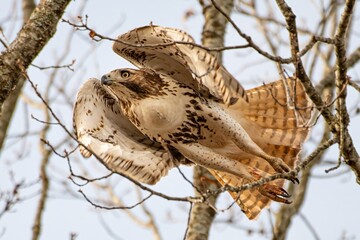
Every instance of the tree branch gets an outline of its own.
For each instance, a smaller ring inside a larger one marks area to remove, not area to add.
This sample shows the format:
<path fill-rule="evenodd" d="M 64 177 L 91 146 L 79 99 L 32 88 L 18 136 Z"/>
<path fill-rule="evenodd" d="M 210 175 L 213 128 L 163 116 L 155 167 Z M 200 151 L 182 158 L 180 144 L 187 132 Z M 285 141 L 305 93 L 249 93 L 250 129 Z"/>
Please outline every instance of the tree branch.
<path fill-rule="evenodd" d="M 46 149 L 46 144 L 40 141 L 40 149 L 42 156 L 41 164 L 40 169 L 41 189 L 40 197 L 38 205 L 32 230 L 32 240 L 38 240 L 40 236 L 42 224 L 42 217 L 45 210 L 46 200 L 47 202 L 48 193 L 50 185 L 49 177 L 48 177 L 46 169 L 48 165 L 52 151 L 51 149 Z M 45 125 L 45 126 L 40 135 L 44 138 L 47 133 L 49 129 L 50 125 Z M 50 118 L 50 116 L 46 108 L 44 110 L 48 119 Z"/>
<path fill-rule="evenodd" d="M 346 58 L 346 46 L 347 32 L 354 7 L 355 3 L 355 0 L 347 0 L 342 14 L 340 20 L 335 36 L 336 71 L 335 74 L 336 75 L 335 82 L 336 88 L 336 92 L 339 96 L 336 102 L 337 119 L 339 120 L 339 149 L 341 154 L 344 159 L 346 164 L 349 165 L 354 172 L 357 178 L 357 181 L 360 185 L 360 160 L 359 155 L 356 150 L 354 146 L 351 138 L 347 128 L 350 121 L 346 106 L 346 98 L 347 94 L 346 87 L 348 83 L 347 69 Z M 345 91 L 341 91 L 341 89 L 345 89 Z"/>
<path fill-rule="evenodd" d="M 18 98 L 21 92 L 21 90 L 24 84 L 25 80 L 21 75 L 20 77 L 17 85 L 10 96 L 4 101 L 2 109 L 2 111 L 0 107 L 1 116 L 0 114 L 0 148 L 1 150 L 6 136 L 7 130 L 17 103 Z M 23 0 L 22 8 L 23 14 L 23 24 L 25 24 L 28 19 L 29 19 L 31 14 L 35 8 L 35 4 L 33 0 Z"/>
<path fill-rule="evenodd" d="M 210 206 L 215 206 L 217 195 L 216 193 L 207 200 L 208 204 L 198 203 L 193 204 L 191 209 L 188 226 L 186 232 L 186 240 L 193 240 L 208 239 L 209 231 L 215 215 L 215 210 Z M 200 0 L 200 4 L 202 5 L 205 19 L 202 35 L 202 44 L 207 47 L 222 47 L 224 43 L 225 28 L 228 20 L 211 4 L 205 3 Z M 218 184 L 215 178 L 205 169 L 199 166 L 194 166 L 194 185 L 203 192 L 210 190 L 214 190 L 218 188 Z M 222 8 L 225 14 L 229 15 L 233 8 L 233 0 L 224 0 L 222 3 Z M 200 195 L 199 191 L 195 191 L 196 196 Z"/>
<path fill-rule="evenodd" d="M 360 158 L 353 144 L 352 139 L 348 131 L 339 122 L 338 116 L 334 116 L 327 105 L 323 101 L 321 97 L 312 84 L 310 79 L 306 73 L 299 55 L 299 45 L 296 24 L 296 17 L 292 10 L 284 0 L 276 0 L 277 4 L 285 19 L 290 39 L 291 53 L 294 59 L 295 59 L 294 64 L 296 71 L 296 76 L 302 83 L 309 97 L 313 102 L 321 113 L 328 125 L 330 130 L 333 134 L 342 136 L 343 142 L 341 144 L 340 151 L 349 167 L 354 171 L 357 183 L 360 184 Z M 352 11 L 353 1 L 347 1 L 342 18 L 347 18 L 340 21 L 339 28 L 343 28 L 342 25 L 348 25 L 348 16 Z M 338 74 L 344 78 L 343 74 L 346 74 L 346 67 L 342 66 L 347 62 L 342 58 L 337 60 L 342 64 Z M 345 35 L 342 37 L 346 37 L 344 31 L 346 30 L 339 30 L 336 36 L 341 35 Z M 339 87 L 337 87 L 340 95 L 343 94 Z M 335 43 L 339 45 L 344 43 Z M 340 53 L 340 58 L 343 53 Z M 346 122 L 346 119 L 342 120 Z M 342 117 L 347 117 L 343 115 Z M 342 82 L 341 86 L 343 86 Z"/>
<path fill-rule="evenodd" d="M 49 0 L 45 1 L 42 1 L 36 8 L 27 22 L 18 34 L 17 38 L 11 43 L 7 50 L 0 55 L 0 105 L 1 109 L 5 100 L 16 86 L 21 75 L 22 71 L 20 66 L 27 68 L 55 33 L 57 24 L 64 12 L 64 11 L 70 0 L 62 0 L 54 1 Z"/>

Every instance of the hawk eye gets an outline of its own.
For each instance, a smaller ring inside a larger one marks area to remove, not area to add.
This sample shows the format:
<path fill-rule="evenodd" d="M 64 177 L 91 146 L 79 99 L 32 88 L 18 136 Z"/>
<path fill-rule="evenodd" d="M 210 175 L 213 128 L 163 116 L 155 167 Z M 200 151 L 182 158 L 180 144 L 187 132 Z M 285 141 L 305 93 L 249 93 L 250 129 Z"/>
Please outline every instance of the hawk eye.
<path fill-rule="evenodd" d="M 120 73 L 121 77 L 124 78 L 128 78 L 130 76 L 130 72 L 125 70 L 122 70 Z"/>

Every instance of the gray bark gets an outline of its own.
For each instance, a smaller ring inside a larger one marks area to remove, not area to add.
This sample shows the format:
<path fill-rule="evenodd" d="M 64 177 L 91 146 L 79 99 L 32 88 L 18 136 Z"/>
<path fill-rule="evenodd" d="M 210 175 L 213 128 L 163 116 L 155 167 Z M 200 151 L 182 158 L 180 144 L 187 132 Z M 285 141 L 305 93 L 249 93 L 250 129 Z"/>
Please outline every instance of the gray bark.
<path fill-rule="evenodd" d="M 211 225 L 215 216 L 215 210 L 209 206 L 209 204 L 215 207 L 217 196 L 213 196 L 208 199 L 208 204 L 202 203 L 195 203 L 190 214 L 190 219 L 186 239 L 191 240 L 201 240 L 208 239 Z M 205 21 L 202 33 L 202 44 L 207 47 L 220 47 L 224 46 L 224 38 L 227 21 L 225 17 L 214 8 L 211 3 L 207 4 L 200 0 L 201 6 L 202 4 Z M 219 187 L 215 178 L 205 169 L 197 165 L 194 169 L 194 185 L 204 193 L 208 189 L 214 190 Z M 233 0 L 225 0 L 221 2 L 221 7 L 228 16 L 233 8 Z M 196 190 L 194 195 L 199 196 L 199 194 Z M 221 54 L 218 53 L 219 60 L 221 60 Z"/>
<path fill-rule="evenodd" d="M 17 85 L 13 91 L 4 102 L 2 108 L 0 119 L 0 148 L 1 150 L 6 136 L 6 135 L 9 124 L 11 122 L 12 116 L 16 107 L 18 98 L 21 92 L 21 90 L 24 84 L 25 79 L 22 77 L 20 77 Z M 23 24 L 25 24 L 28 20 L 29 19 L 31 14 L 35 8 L 35 4 L 33 0 L 23 0 L 22 6 L 23 18 Z"/>
<path fill-rule="evenodd" d="M 49 0 L 45 1 L 42 1 L 36 8 L 29 19 L 18 34 L 17 38 L 9 46 L 0 56 L 0 104 L 1 110 L 5 100 L 11 93 L 18 83 L 19 79 L 22 74 L 23 70 L 27 68 L 55 33 L 57 24 L 63 14 L 66 7 L 71 0 L 58 0 L 54 1 Z"/>

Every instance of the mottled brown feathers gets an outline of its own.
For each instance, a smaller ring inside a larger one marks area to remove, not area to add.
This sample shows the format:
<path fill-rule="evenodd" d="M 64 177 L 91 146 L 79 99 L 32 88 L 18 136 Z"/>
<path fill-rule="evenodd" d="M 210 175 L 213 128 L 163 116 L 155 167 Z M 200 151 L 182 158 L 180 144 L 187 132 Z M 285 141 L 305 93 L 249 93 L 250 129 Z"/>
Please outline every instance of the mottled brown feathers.
<path fill-rule="evenodd" d="M 75 134 L 79 141 L 91 151 L 80 146 L 80 153 L 87 158 L 94 152 L 103 164 L 112 171 L 124 174 L 143 183 L 154 184 L 172 168 L 181 163 L 195 163 L 208 169 L 222 185 L 237 187 L 277 173 L 288 172 L 296 163 L 300 151 L 309 131 L 309 122 L 312 111 L 311 105 L 300 82 L 292 78 L 278 81 L 245 91 L 239 82 L 219 63 L 217 59 L 202 48 L 195 45 L 191 36 L 180 30 L 155 26 L 144 26 L 130 31 L 120 36 L 113 46 L 115 52 L 141 69 L 116 69 L 105 75 L 100 80 L 92 79 L 82 85 L 78 93 L 73 115 Z M 254 219 L 272 200 L 289 204 L 288 195 L 283 189 L 284 180 L 280 179 L 256 188 L 246 190 L 239 193 L 229 192 L 249 219 Z"/>

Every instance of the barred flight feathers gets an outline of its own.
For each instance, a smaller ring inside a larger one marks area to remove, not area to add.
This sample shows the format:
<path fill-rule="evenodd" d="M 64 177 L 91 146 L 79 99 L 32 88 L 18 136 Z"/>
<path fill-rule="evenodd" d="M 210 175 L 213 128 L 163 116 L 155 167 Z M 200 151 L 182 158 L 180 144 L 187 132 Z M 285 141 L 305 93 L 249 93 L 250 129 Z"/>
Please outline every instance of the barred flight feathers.
<path fill-rule="evenodd" d="M 245 91 L 239 82 L 207 50 L 196 44 L 191 36 L 181 30 L 151 25 L 134 29 L 120 36 L 113 45 L 114 51 L 140 69 L 116 69 L 104 75 L 101 80 L 91 79 L 81 86 L 74 109 L 74 126 L 77 139 L 90 150 L 80 146 L 80 152 L 85 157 L 90 157 L 92 152 L 96 153 L 104 165 L 114 172 L 123 173 L 143 183 L 154 184 L 172 168 L 178 164 L 191 162 L 207 168 L 221 184 L 236 187 L 279 173 L 289 172 L 294 166 L 310 129 L 309 122 L 312 116 L 312 106 L 300 82 L 292 78 L 278 81 Z M 249 219 L 254 219 L 272 200 L 289 204 L 289 196 L 283 188 L 285 179 L 279 179 L 256 188 L 230 193 Z"/>
<path fill-rule="evenodd" d="M 133 125 L 122 113 L 114 98 L 103 86 L 98 79 L 89 79 L 80 88 L 77 95 L 77 99 L 74 108 L 74 113 L 73 117 L 75 134 L 79 141 L 101 158 L 102 163 L 112 171 L 122 173 L 127 175 L 138 181 L 149 184 L 154 184 L 159 181 L 161 177 L 166 175 L 169 170 L 177 164 L 169 154 L 171 154 L 164 150 L 161 145 L 149 139 L 136 129 Z M 80 152 L 85 157 L 90 157 L 91 153 L 84 148 L 80 146 Z"/>

